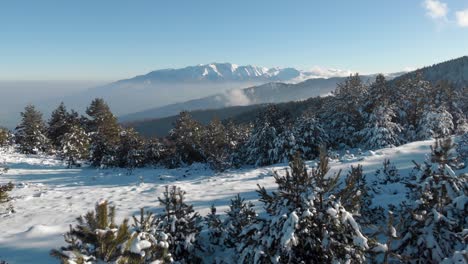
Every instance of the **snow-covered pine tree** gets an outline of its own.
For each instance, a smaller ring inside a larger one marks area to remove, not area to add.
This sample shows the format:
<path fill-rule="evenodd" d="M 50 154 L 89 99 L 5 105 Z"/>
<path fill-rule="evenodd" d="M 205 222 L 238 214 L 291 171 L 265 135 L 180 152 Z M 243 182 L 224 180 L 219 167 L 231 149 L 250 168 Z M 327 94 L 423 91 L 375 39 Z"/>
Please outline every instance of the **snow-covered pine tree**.
<path fill-rule="evenodd" d="M 108 262 L 117 262 L 120 258 L 124 243 L 130 238 L 130 233 L 127 219 L 124 220 L 120 226 L 115 223 L 115 207 L 108 207 L 107 201 L 102 201 L 96 204 L 95 211 L 90 211 L 84 216 L 77 218 L 78 224 L 74 227 L 70 226 L 70 231 L 65 234 L 65 242 L 69 245 L 57 250 L 52 250 L 50 254 L 60 259 L 64 263 L 96 263 L 98 260 Z"/>
<path fill-rule="evenodd" d="M 434 163 L 427 161 L 423 164 L 417 164 L 417 189 L 413 198 L 416 202 L 408 207 L 408 211 L 403 219 L 402 230 L 403 237 L 396 247 L 397 252 L 409 263 L 441 263 L 445 258 L 450 258 L 458 251 L 465 250 L 466 244 L 466 227 L 468 224 L 468 218 L 465 216 L 468 209 L 468 179 L 466 174 L 462 174 L 457 176 L 447 163 L 447 159 L 450 155 L 447 149 L 439 146 L 447 146 L 451 144 L 441 142 L 433 150 L 431 161 L 438 161 L 438 163 Z"/>
<path fill-rule="evenodd" d="M 168 239 L 168 235 L 157 229 L 157 218 L 151 212 L 145 212 L 143 208 L 141 208 L 139 217 L 133 216 L 132 232 L 126 246 L 121 263 L 156 263 L 160 264 L 171 263 L 173 262 L 172 255 L 168 252 L 169 246 Z"/>
<path fill-rule="evenodd" d="M 221 171 L 229 167 L 230 165 L 231 146 L 228 135 L 226 129 L 219 119 L 213 119 L 208 126 L 204 129 L 204 133 L 201 140 L 202 149 L 207 161 L 214 170 Z"/>
<path fill-rule="evenodd" d="M 57 257 L 64 263 L 82 263 L 95 264 L 104 262 L 107 263 L 155 263 L 172 263 L 171 257 L 167 250 L 169 246 L 167 240 L 167 235 L 159 231 L 154 228 L 154 216 L 151 214 L 145 214 L 142 209 L 139 219 L 134 216 L 134 225 L 130 227 L 126 218 L 119 226 L 115 222 L 115 207 L 109 207 L 107 201 L 102 201 L 97 204 L 94 212 L 90 211 L 84 216 L 78 218 L 78 224 L 74 227 L 70 226 L 70 231 L 64 235 L 65 241 L 68 245 L 51 251 L 51 255 Z"/>
<path fill-rule="evenodd" d="M 87 123 L 88 131 L 91 138 L 91 147 L 90 160 L 93 166 L 115 166 L 115 153 L 119 143 L 119 139 L 120 127 L 117 122 L 117 118 L 112 113 L 109 107 L 102 98 L 95 98 L 85 112 L 90 118 Z"/>
<path fill-rule="evenodd" d="M 244 232 L 254 229 L 253 238 L 247 243 L 242 243 L 239 247 L 240 262 L 245 263 L 330 263 L 351 262 L 360 263 L 365 261 L 364 254 L 368 248 L 367 239 L 362 233 L 359 226 L 351 214 L 340 204 L 340 199 L 331 194 L 336 186 L 339 177 L 325 177 L 328 171 L 328 159 L 322 150 L 320 164 L 309 173 L 299 154 L 290 162 L 291 172 L 287 172 L 285 176 L 275 175 L 275 179 L 278 185 L 278 191 L 269 194 L 264 187 L 259 189 L 260 201 L 264 203 L 268 217 L 264 220 L 264 224 L 255 224 L 246 228 Z"/>
<path fill-rule="evenodd" d="M 401 137 L 402 127 L 397 123 L 392 120 L 395 116 L 393 110 L 389 107 L 382 105 L 378 106 L 368 115 L 364 129 L 358 133 L 362 140 L 363 147 L 366 149 L 377 149 L 385 147 L 392 147 L 400 145 L 402 142 Z"/>
<path fill-rule="evenodd" d="M 179 116 L 174 125 L 174 127 L 169 133 L 169 138 L 173 143 L 175 148 L 173 153 L 171 153 L 173 157 L 169 157 L 174 161 L 172 163 L 181 165 L 186 164 L 190 165 L 195 162 L 203 162 L 207 160 L 203 152 L 202 145 L 202 137 L 204 133 L 203 130 L 204 130 L 203 126 L 193 119 L 188 111 L 184 111 L 179 114 Z"/>
<path fill-rule="evenodd" d="M 284 162 L 288 162 L 292 157 L 298 150 L 298 146 L 292 126 L 288 126 L 283 128 L 282 132 L 277 135 L 273 142 L 274 148 L 270 152 L 269 156 L 272 163 Z"/>
<path fill-rule="evenodd" d="M 12 144 L 13 140 L 13 134 L 6 128 L 0 127 L 0 147 L 4 147 Z"/>
<path fill-rule="evenodd" d="M 431 108 L 427 108 L 424 112 L 418 124 L 418 139 L 423 140 L 433 138 L 445 137 L 451 135 L 454 131 L 453 118 L 451 114 L 446 110 L 444 106 L 442 106 L 436 109 Z"/>
<path fill-rule="evenodd" d="M 165 152 L 166 152 L 166 148 L 162 142 L 158 139 L 158 138 L 155 137 L 145 140 L 144 145 L 144 164 L 151 165 L 155 166 L 156 165 L 160 163 L 164 158 Z"/>
<path fill-rule="evenodd" d="M 76 165 L 80 165 L 77 161 L 87 159 L 89 155 L 90 139 L 88 135 L 85 131 L 80 125 L 76 124 L 71 124 L 71 125 L 64 134 L 60 136 L 60 145 L 58 149 L 58 153 L 61 158 L 67 162 L 69 168 L 70 168 Z"/>
<path fill-rule="evenodd" d="M 397 118 L 397 122 L 402 126 L 405 136 L 406 141 L 413 141 L 417 139 L 417 132 L 419 121 L 423 114 L 424 109 L 432 105 L 432 99 L 428 98 L 428 94 L 432 93 L 433 88 L 431 84 L 423 79 L 420 72 L 413 76 L 407 77 L 397 81 L 395 88 L 397 96 L 393 101 L 398 102 L 398 106 L 396 110 Z"/>
<path fill-rule="evenodd" d="M 42 118 L 42 113 L 36 110 L 35 106 L 31 105 L 27 105 L 21 115 L 22 118 L 20 124 L 16 128 L 15 139 L 21 152 L 27 154 L 36 154 L 40 152 L 48 151 L 49 147 L 49 141 L 46 135 L 46 127 L 44 122 Z"/>
<path fill-rule="evenodd" d="M 210 209 L 210 213 L 204 218 L 205 225 L 204 230 L 204 242 L 205 242 L 202 246 L 202 256 L 200 256 L 206 263 L 209 258 L 212 263 L 223 263 L 219 256 L 224 254 L 225 244 L 224 240 L 226 235 L 225 227 L 220 217 L 221 216 L 216 213 L 216 209 L 213 204 Z"/>
<path fill-rule="evenodd" d="M 116 163 L 118 167 L 124 168 L 128 168 L 130 172 L 135 168 L 140 167 L 144 165 L 144 144 L 143 140 L 133 128 L 125 128 L 121 130 L 120 135 L 119 144 L 116 151 Z"/>
<path fill-rule="evenodd" d="M 310 160 L 318 157 L 319 153 L 320 146 L 327 145 L 329 144 L 329 139 L 320 121 L 309 113 L 307 113 L 297 119 L 294 126 L 294 137 L 296 141 L 297 148 L 301 153 L 304 159 Z"/>
<path fill-rule="evenodd" d="M 379 183 L 380 184 L 385 185 L 389 183 L 395 183 L 401 181 L 401 176 L 398 170 L 394 164 L 389 161 L 391 160 L 385 159 L 383 163 L 383 167 L 382 168 L 377 170 L 375 174 L 376 181 L 377 179 Z"/>
<path fill-rule="evenodd" d="M 64 103 L 62 102 L 52 113 L 50 118 L 48 122 L 47 135 L 51 142 L 51 143 L 55 150 L 59 150 L 62 145 L 62 139 L 65 134 L 70 131 L 69 115 Z"/>
<path fill-rule="evenodd" d="M 242 165 L 246 160 L 245 156 L 246 152 L 244 151 L 246 142 L 249 140 L 251 133 L 252 128 L 252 124 L 236 124 L 231 120 L 226 123 L 226 131 L 228 139 L 231 155 L 229 158 L 229 164 L 232 166 L 238 167 Z"/>
<path fill-rule="evenodd" d="M 457 143 L 457 147 L 456 149 L 458 156 L 458 158 L 457 158 L 462 167 L 466 167 L 468 164 L 468 132 L 462 135 Z"/>
<path fill-rule="evenodd" d="M 329 120 L 329 122 L 324 123 L 324 127 L 330 138 L 330 141 L 339 146 L 347 146 L 354 147 L 358 142 L 358 138 L 356 132 L 360 131 L 363 127 L 362 110 L 364 96 L 368 88 L 362 81 L 358 74 L 349 76 L 343 83 L 338 84 L 333 97 L 325 103 L 320 118 L 322 120 Z"/>
<path fill-rule="evenodd" d="M 197 241 L 201 228 L 200 224 L 202 220 L 198 213 L 194 212 L 193 206 L 185 203 L 185 192 L 178 187 L 174 186 L 166 186 L 163 196 L 158 198 L 163 208 L 163 212 L 158 218 L 158 229 L 162 231 L 168 235 L 169 251 L 174 260 L 180 263 L 199 263 L 200 260 L 195 253 L 200 247 Z"/>
<path fill-rule="evenodd" d="M 262 166 L 272 164 L 279 161 L 276 159 L 282 155 L 276 151 L 275 141 L 278 136 L 284 132 L 289 125 L 290 121 L 290 112 L 282 111 L 275 105 L 269 105 L 257 116 L 252 133 L 245 145 L 245 153 L 246 163 L 258 166 Z"/>
<path fill-rule="evenodd" d="M 227 247 L 232 248 L 236 248 L 241 242 L 243 230 L 254 222 L 257 216 L 257 214 L 254 209 L 254 204 L 250 202 L 246 202 L 239 194 L 232 199 L 227 212 L 226 210 L 226 218 L 224 224 L 226 231 L 226 238 L 224 242 Z"/>

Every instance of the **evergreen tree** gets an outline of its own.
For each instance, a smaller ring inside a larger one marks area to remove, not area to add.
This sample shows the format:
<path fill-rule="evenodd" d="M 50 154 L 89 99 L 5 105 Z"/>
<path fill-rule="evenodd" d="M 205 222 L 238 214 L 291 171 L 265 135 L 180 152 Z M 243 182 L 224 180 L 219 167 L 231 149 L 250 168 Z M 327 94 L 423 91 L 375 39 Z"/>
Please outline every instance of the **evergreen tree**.
<path fill-rule="evenodd" d="M 337 183 L 337 176 L 329 178 L 325 176 L 328 171 L 328 160 L 326 155 L 322 152 L 319 166 L 308 173 L 305 165 L 298 154 L 290 163 L 291 171 L 282 176 L 275 174 L 275 179 L 279 190 L 270 194 L 263 188 L 259 189 L 260 201 L 264 203 L 266 211 L 269 216 L 262 224 L 254 224 L 251 240 L 243 243 L 239 247 L 240 263 L 328 263 L 351 262 L 359 263 L 364 262 L 365 258 L 364 254 L 368 248 L 367 239 L 362 233 L 359 226 L 351 214 L 341 205 L 339 198 L 331 194 Z M 249 226 L 245 232 L 250 231 Z"/>
<path fill-rule="evenodd" d="M 217 258 L 219 257 L 215 255 L 220 255 L 225 247 L 224 243 L 225 237 L 225 227 L 220 217 L 216 212 L 216 209 L 213 204 L 210 209 L 210 213 L 204 218 L 206 226 L 205 231 L 207 234 L 207 239 L 208 245 L 203 246 L 203 259 L 206 263 L 208 258 L 214 258 L 213 263 L 222 263 L 222 260 Z"/>
<path fill-rule="evenodd" d="M 119 145 L 116 152 L 117 166 L 131 170 L 137 167 L 140 167 L 144 165 L 144 143 L 142 138 L 131 128 L 125 128 L 120 132 L 120 136 Z"/>
<path fill-rule="evenodd" d="M 214 119 L 205 129 L 201 142 L 203 150 L 203 154 L 206 158 L 207 161 L 213 169 L 220 171 L 225 169 L 230 166 L 229 161 L 231 153 L 231 146 L 228 135 L 226 129 L 219 119 Z"/>
<path fill-rule="evenodd" d="M 59 152 L 59 156 L 68 163 L 68 167 L 70 168 L 75 165 L 79 165 L 77 162 L 80 160 L 84 160 L 88 158 L 89 154 L 90 138 L 82 127 L 76 124 L 72 124 L 63 135 L 60 136 L 61 141 L 60 142 Z"/>
<path fill-rule="evenodd" d="M 325 129 L 330 138 L 331 141 L 338 145 L 354 147 L 358 142 L 357 132 L 361 130 L 363 126 L 362 111 L 364 96 L 368 88 L 362 81 L 358 74 L 349 76 L 343 83 L 338 84 L 337 88 L 334 92 L 334 97 L 327 101 L 323 109 L 323 113 L 321 115 L 321 120 L 328 120 L 330 121 L 325 123 Z"/>
<path fill-rule="evenodd" d="M 422 140 L 433 138 L 443 137 L 448 136 L 452 134 L 454 130 L 453 119 L 451 114 L 442 106 L 436 109 L 429 109 L 424 112 L 421 119 L 419 120 L 418 129 L 418 138 Z"/>
<path fill-rule="evenodd" d="M 155 165 L 159 164 L 161 161 L 165 159 L 166 148 L 165 146 L 158 138 L 154 137 L 155 138 L 151 138 L 144 141 L 144 147 L 143 145 L 144 151 L 144 164 Z"/>
<path fill-rule="evenodd" d="M 461 167 L 466 167 L 468 164 L 468 132 L 466 133 L 460 137 L 459 141 L 458 141 L 456 150 L 458 154 L 458 160 L 460 164 L 461 162 Z"/>
<path fill-rule="evenodd" d="M 155 220 L 152 214 L 144 214 L 143 209 L 139 219 L 133 216 L 134 222 L 133 227 L 129 227 L 127 218 L 119 226 L 115 222 L 115 207 L 108 207 L 106 200 L 96 205 L 95 212 L 91 211 L 84 216 L 78 218 L 78 225 L 75 227 L 70 226 L 70 231 L 65 234 L 65 242 L 69 245 L 56 250 L 52 250 L 51 255 L 57 257 L 64 263 L 131 263 L 171 263 L 172 259 L 167 250 L 169 246 L 167 240 L 167 235 L 155 229 L 154 224 Z"/>
<path fill-rule="evenodd" d="M 115 216 L 115 207 L 108 207 L 107 201 L 102 201 L 96 205 L 95 212 L 91 211 L 84 216 L 77 218 L 78 224 L 75 228 L 70 226 L 70 231 L 65 234 L 65 242 L 69 245 L 58 250 L 52 250 L 52 255 L 61 259 L 63 263 L 85 263 L 99 260 L 107 262 L 114 261 L 118 263 L 123 245 L 130 237 L 130 233 L 127 219 L 124 220 L 121 225 L 117 225 L 114 220 Z"/>
<path fill-rule="evenodd" d="M 87 124 L 91 139 L 91 153 L 90 158 L 93 166 L 114 166 L 116 162 L 115 159 L 115 153 L 119 143 L 119 139 L 120 128 L 115 117 L 110 110 L 109 106 L 100 98 L 96 98 L 91 103 L 86 112 L 90 119 Z"/>
<path fill-rule="evenodd" d="M 236 248 L 241 242 L 242 237 L 242 233 L 246 227 L 252 224 L 256 220 L 257 215 L 254 209 L 254 204 L 250 202 L 246 202 L 239 194 L 233 199 L 232 198 L 229 207 L 229 209 L 226 213 L 226 218 L 224 224 L 226 231 L 226 238 L 224 242 L 227 247 L 232 248 Z"/>
<path fill-rule="evenodd" d="M 22 118 L 20 124 L 16 127 L 16 131 L 15 138 L 16 142 L 19 146 L 19 150 L 23 153 L 28 154 L 35 154 L 49 150 L 49 143 L 47 138 L 45 134 L 46 132 L 46 128 L 42 118 L 42 114 L 32 105 L 27 105 L 21 115 Z"/>
<path fill-rule="evenodd" d="M 417 169 L 418 173 L 417 177 L 418 185 L 413 199 L 417 201 L 412 206 L 408 206 L 408 210 L 404 218 L 402 234 L 404 234 L 401 240 L 396 247 L 398 253 L 408 260 L 409 263 L 440 263 L 446 258 L 451 258 L 456 251 L 464 250 L 466 246 L 466 228 L 468 221 L 466 214 L 468 207 L 466 195 L 468 192 L 468 180 L 466 175 L 456 175 L 448 164 L 449 149 L 442 146 L 451 146 L 450 142 L 439 142 L 433 151 L 431 160 L 438 163 L 426 162 L 422 165 L 417 164 Z"/>
<path fill-rule="evenodd" d="M 290 112 L 282 111 L 275 105 L 271 105 L 261 112 L 257 118 L 251 135 L 245 146 L 246 163 L 258 166 L 268 165 L 279 161 L 283 154 L 281 150 L 277 150 L 277 148 L 282 146 L 283 141 L 278 141 L 277 137 L 281 134 L 286 141 L 291 134 L 286 131 L 290 121 Z"/>
<path fill-rule="evenodd" d="M 184 111 L 179 114 L 179 116 L 174 125 L 174 127 L 169 133 L 169 137 L 171 141 L 173 141 L 175 147 L 172 159 L 173 159 L 175 164 L 187 164 L 189 165 L 195 162 L 203 162 L 207 160 L 203 152 L 202 146 L 203 126 L 197 122 L 192 118 L 188 112 Z"/>
<path fill-rule="evenodd" d="M 198 263 L 201 261 L 196 256 L 195 252 L 200 249 L 197 239 L 201 229 L 199 224 L 201 220 L 200 216 L 193 211 L 193 206 L 185 203 L 185 192 L 175 186 L 167 187 L 166 188 L 162 198 L 158 198 L 164 209 L 163 213 L 159 217 L 158 229 L 161 230 L 168 235 L 169 251 L 174 260 L 180 263 Z"/>
<path fill-rule="evenodd" d="M 395 116 L 394 112 L 391 108 L 384 105 L 376 107 L 369 115 L 366 122 L 364 129 L 358 133 L 362 139 L 362 144 L 365 149 L 377 149 L 387 147 L 392 147 L 397 146 L 401 144 L 401 135 L 402 129 L 400 125 L 392 120 Z"/>
<path fill-rule="evenodd" d="M 69 132 L 70 129 L 69 116 L 68 112 L 63 102 L 52 112 L 50 120 L 48 122 L 47 135 L 50 140 L 53 147 L 57 150 L 62 146 L 62 138 L 65 134 Z"/>
<path fill-rule="evenodd" d="M 12 134 L 8 129 L 0 127 L 0 147 L 4 147 L 12 144 L 13 139 L 13 135 Z"/>
<path fill-rule="evenodd" d="M 298 150 L 299 150 L 305 159 L 313 159 L 319 156 L 319 152 L 320 146 L 327 145 L 329 144 L 329 139 L 322 125 L 318 119 L 314 117 L 309 114 L 306 114 L 297 119 L 294 126 L 294 136 L 296 140 Z"/>
<path fill-rule="evenodd" d="M 432 85 L 428 82 L 423 80 L 421 74 L 417 73 L 414 77 L 404 78 L 403 80 L 399 80 L 396 86 L 398 96 L 394 100 L 399 103 L 396 111 L 397 115 L 397 122 L 402 126 L 407 141 L 413 141 L 417 139 L 418 128 L 420 120 L 422 117 L 425 109 L 433 107 L 433 100 L 429 98 L 429 94 L 431 94 L 433 89 Z"/>

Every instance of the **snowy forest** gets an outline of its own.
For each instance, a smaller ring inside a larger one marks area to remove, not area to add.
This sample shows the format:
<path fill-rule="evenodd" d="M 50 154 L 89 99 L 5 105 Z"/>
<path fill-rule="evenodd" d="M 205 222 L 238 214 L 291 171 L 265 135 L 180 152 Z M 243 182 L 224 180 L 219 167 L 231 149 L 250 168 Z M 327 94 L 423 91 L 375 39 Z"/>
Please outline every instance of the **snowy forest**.
<path fill-rule="evenodd" d="M 321 105 L 296 117 L 273 104 L 266 106 L 253 123 L 237 123 L 231 120 L 214 120 L 206 126 L 193 119 L 189 112 L 181 112 L 168 136 L 163 138 L 144 138 L 133 129 L 120 124 L 105 101 L 99 98 L 92 101 L 84 114 L 68 109 L 62 102 L 46 121 L 34 105 L 27 105 L 21 115 L 21 121 L 14 131 L 0 129 L 0 144 L 2 148 L 19 155 L 53 157 L 62 161 L 68 169 L 89 168 L 100 171 L 118 170 L 125 172 L 121 177 L 132 177 L 141 169 L 159 168 L 168 170 L 201 166 L 220 174 L 244 168 L 257 168 L 282 163 L 289 165 L 285 170 L 271 170 L 272 189 L 257 184 L 256 198 L 247 200 L 239 194 L 232 197 L 226 211 L 220 211 L 213 204 L 207 214 L 198 213 L 186 198 L 187 193 L 175 183 L 165 185 L 162 193 L 154 193 L 156 210 L 147 210 L 134 203 L 134 214 L 117 222 L 118 201 L 101 200 L 87 213 L 76 214 L 77 220 L 70 224 L 61 247 L 51 248 L 50 254 L 61 263 L 445 263 L 466 263 L 468 259 L 468 159 L 468 89 L 442 80 L 433 85 L 418 74 L 390 82 L 378 74 L 372 83 L 363 82 L 357 73 L 339 84 L 331 96 L 321 98 Z M 400 167 L 390 159 L 385 159 L 373 173 L 366 172 L 366 165 L 359 164 L 359 156 L 374 155 L 379 149 L 394 148 L 413 142 L 429 140 L 431 147 L 423 161 L 413 161 L 411 169 Z M 8 183 L 0 186 L 0 199 L 4 215 L 15 215 L 15 198 L 11 196 L 16 184 Z M 380 205 L 377 198 L 388 192 L 406 196 L 403 202 L 386 206 Z M 342 162 L 357 161 L 349 170 L 331 170 L 336 159 Z M 8 173 L 8 163 L 0 164 L 2 173 Z"/>

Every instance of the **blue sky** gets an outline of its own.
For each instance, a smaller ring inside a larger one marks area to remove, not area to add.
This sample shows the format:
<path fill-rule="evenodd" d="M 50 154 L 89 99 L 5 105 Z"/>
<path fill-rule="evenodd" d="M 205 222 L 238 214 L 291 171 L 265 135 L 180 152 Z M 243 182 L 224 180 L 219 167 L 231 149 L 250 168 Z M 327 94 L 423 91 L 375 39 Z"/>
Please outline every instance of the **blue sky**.
<path fill-rule="evenodd" d="M 271 1 L 239 0 L 234 1 L 208 0 L 170 0 L 165 1 L 147 0 L 124 1 L 84 0 L 75 1 L 51 0 L 6 0 L 0 2 L 0 80 L 113 80 L 125 78 L 162 68 L 177 67 L 214 62 L 227 62 L 267 66 L 288 66 L 306 69 L 316 66 L 358 71 L 362 73 L 379 72 L 390 72 L 427 65 L 468 54 L 468 0 L 403 0 L 381 1 L 369 0 L 347 1 L 338 0 L 318 1 Z"/>

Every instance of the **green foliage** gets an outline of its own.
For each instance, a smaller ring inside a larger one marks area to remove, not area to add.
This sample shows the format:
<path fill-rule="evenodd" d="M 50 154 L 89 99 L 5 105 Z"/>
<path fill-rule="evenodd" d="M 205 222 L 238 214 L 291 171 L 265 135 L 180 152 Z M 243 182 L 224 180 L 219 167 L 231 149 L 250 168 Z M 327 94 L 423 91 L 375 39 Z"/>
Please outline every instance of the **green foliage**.
<path fill-rule="evenodd" d="M 164 210 L 159 219 L 158 228 L 164 232 L 169 236 L 168 240 L 170 245 L 168 249 L 175 261 L 179 261 L 183 263 L 199 263 L 200 259 L 195 255 L 195 251 L 201 247 L 197 243 L 197 238 L 200 232 L 201 228 L 199 224 L 202 220 L 198 213 L 194 212 L 193 206 L 185 203 L 185 192 L 175 186 L 166 186 L 163 196 L 158 198 Z"/>
<path fill-rule="evenodd" d="M 168 263 L 173 262 L 168 251 L 167 236 L 154 228 L 156 220 L 152 214 L 148 213 L 145 214 L 142 208 L 139 219 L 134 216 L 134 224 L 130 228 L 126 218 L 119 226 L 115 222 L 115 207 L 108 207 L 106 200 L 96 205 L 95 211 L 88 212 L 86 215 L 78 218 L 78 225 L 75 227 L 70 226 L 70 231 L 65 234 L 65 241 L 69 245 L 58 250 L 52 250 L 50 254 L 60 259 L 64 263 L 100 263 L 103 261 L 107 263 L 127 264 L 128 263 L 137 264 L 150 263 L 154 261 L 160 261 L 157 263 Z"/>
<path fill-rule="evenodd" d="M 82 127 L 74 123 L 62 137 L 61 135 L 60 148 L 58 153 L 61 158 L 67 162 L 70 168 L 75 165 L 79 165 L 77 161 L 87 159 L 89 155 L 90 142 L 90 138 Z"/>
<path fill-rule="evenodd" d="M 12 142 L 13 135 L 11 133 L 8 129 L 0 127 L 0 147 L 4 147 L 11 144 Z"/>
<path fill-rule="evenodd" d="M 13 190 L 14 186 L 14 184 L 10 182 L 11 183 L 3 184 L 5 185 L 0 185 L 0 204 L 5 203 L 11 200 L 8 193 Z"/>
<path fill-rule="evenodd" d="M 115 116 L 111 113 L 109 106 L 100 98 L 96 98 L 91 103 L 86 112 L 90 118 L 87 124 L 89 132 L 91 136 L 91 161 L 93 166 L 115 166 L 116 162 L 115 159 L 115 153 L 120 141 L 120 127 Z"/>
<path fill-rule="evenodd" d="M 206 157 L 203 151 L 202 146 L 202 138 L 204 134 L 204 130 L 203 126 L 192 118 L 188 112 L 184 111 L 179 114 L 179 116 L 174 125 L 174 128 L 170 132 L 169 138 L 174 144 L 174 149 L 172 153 L 172 157 L 174 164 L 187 164 L 189 165 L 195 162 L 202 162 L 206 161 Z"/>
<path fill-rule="evenodd" d="M 20 124 L 16 127 L 16 131 L 15 138 L 21 152 L 27 154 L 35 154 L 49 150 L 49 143 L 45 133 L 46 133 L 46 127 L 44 122 L 42 118 L 42 114 L 32 105 L 27 105 L 21 115 L 22 118 Z"/>

